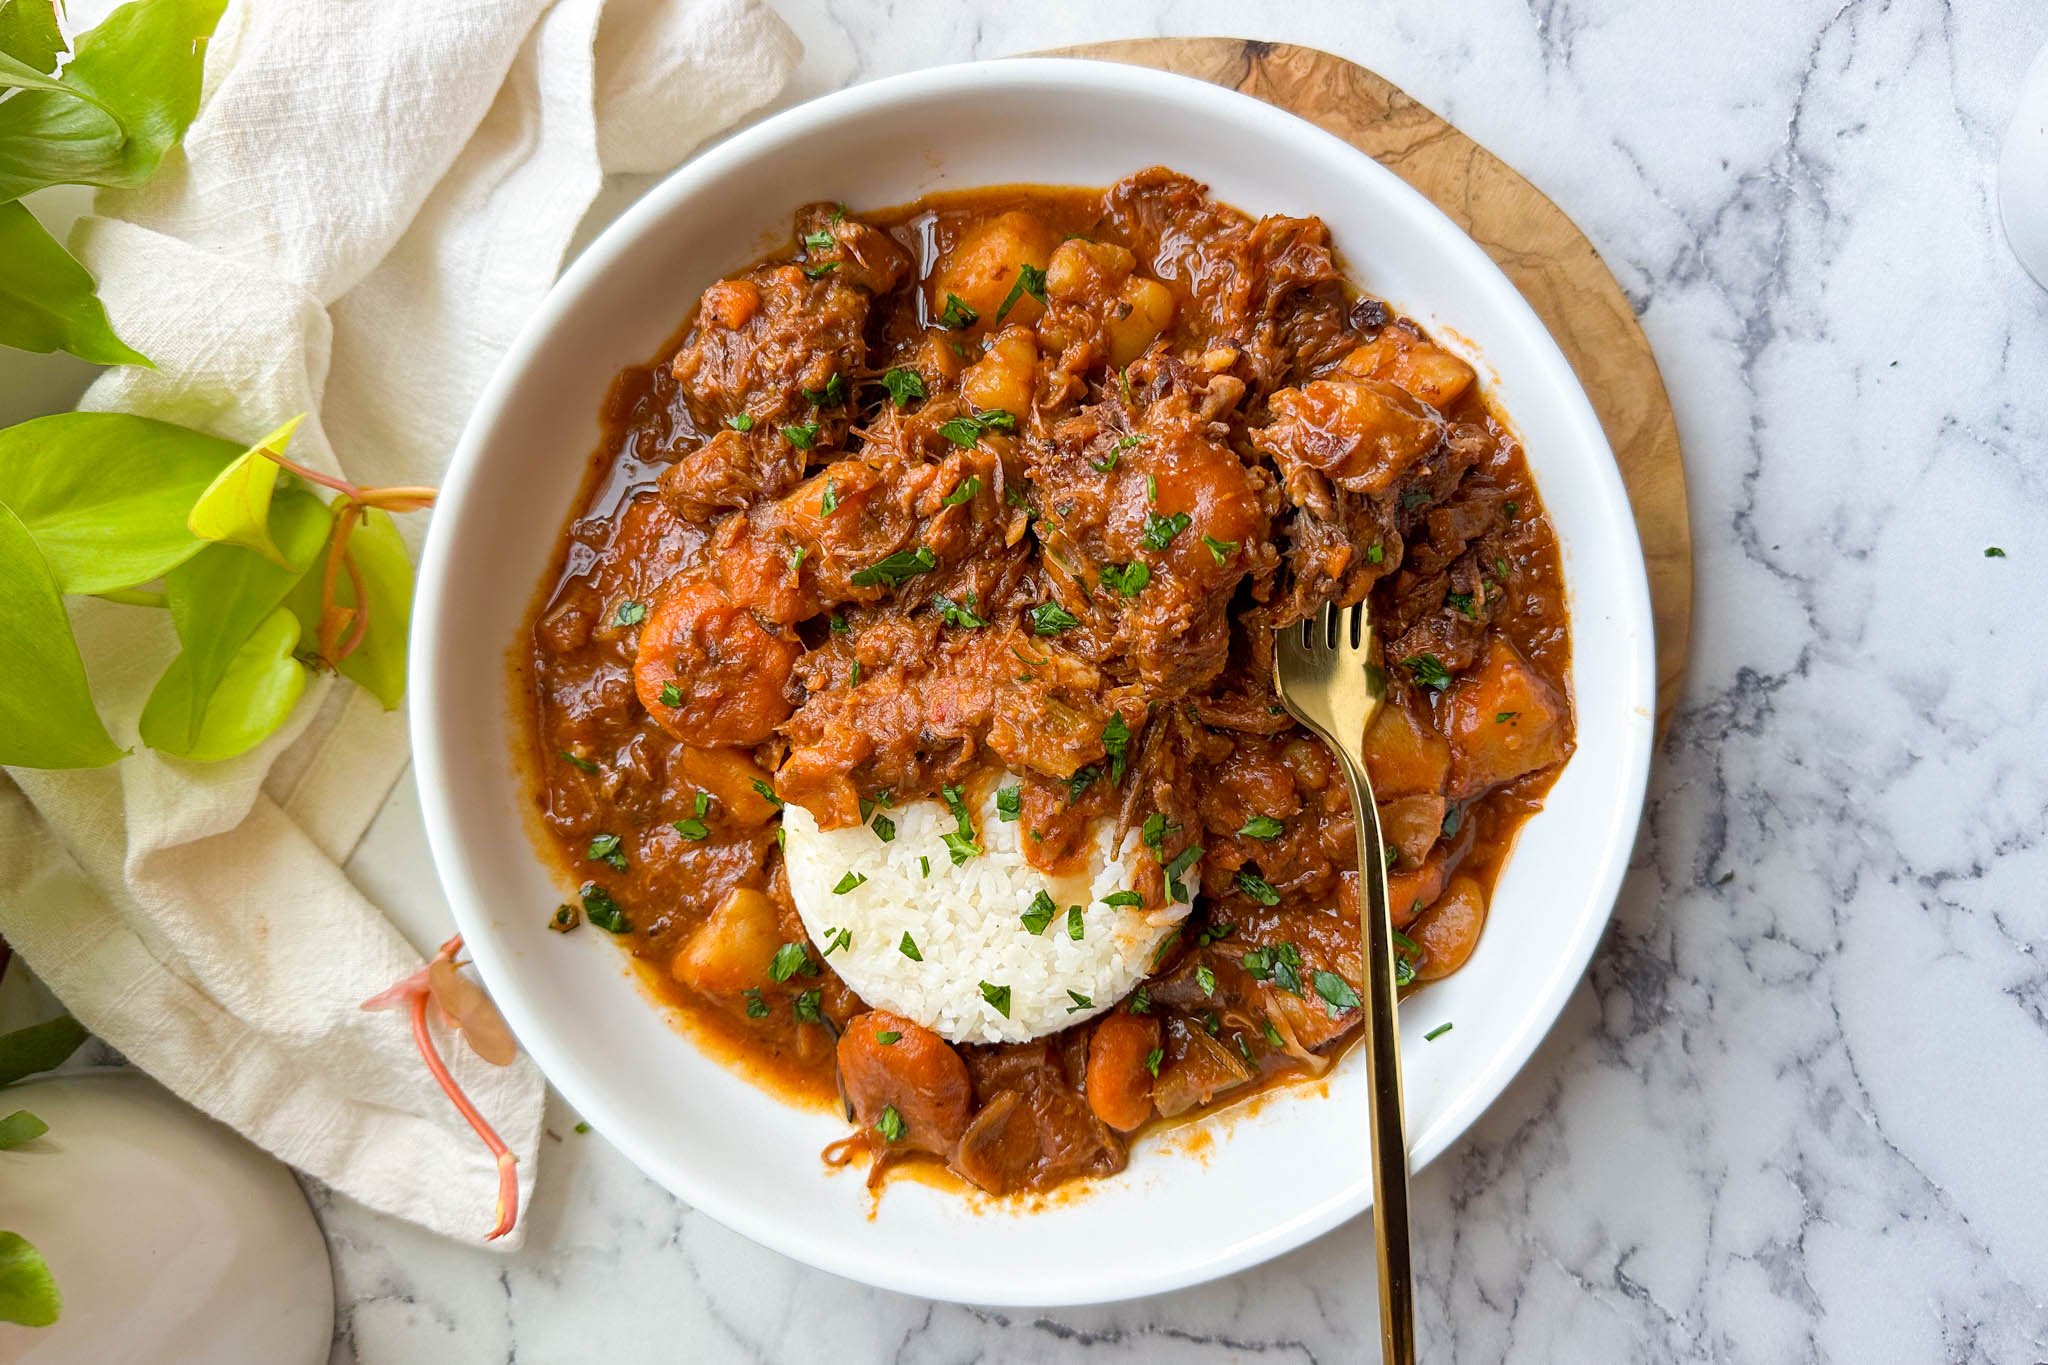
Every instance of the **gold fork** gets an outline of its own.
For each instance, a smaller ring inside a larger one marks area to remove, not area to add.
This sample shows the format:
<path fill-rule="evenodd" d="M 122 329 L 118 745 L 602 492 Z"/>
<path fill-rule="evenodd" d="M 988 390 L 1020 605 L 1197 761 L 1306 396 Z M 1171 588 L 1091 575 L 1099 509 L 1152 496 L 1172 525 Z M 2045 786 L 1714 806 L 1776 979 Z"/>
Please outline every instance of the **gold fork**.
<path fill-rule="evenodd" d="M 1368 1082 L 1382 1352 L 1385 1365 L 1413 1365 L 1415 1357 L 1406 1135 L 1398 1043 L 1396 970 L 1382 834 L 1363 759 L 1363 737 L 1384 693 L 1384 676 L 1369 660 L 1371 634 L 1364 603 L 1343 610 L 1327 604 L 1318 615 L 1280 632 L 1276 641 L 1275 682 L 1277 693 L 1290 713 L 1338 754 L 1352 803 L 1357 834 L 1366 1019 L 1365 1051 Z"/>

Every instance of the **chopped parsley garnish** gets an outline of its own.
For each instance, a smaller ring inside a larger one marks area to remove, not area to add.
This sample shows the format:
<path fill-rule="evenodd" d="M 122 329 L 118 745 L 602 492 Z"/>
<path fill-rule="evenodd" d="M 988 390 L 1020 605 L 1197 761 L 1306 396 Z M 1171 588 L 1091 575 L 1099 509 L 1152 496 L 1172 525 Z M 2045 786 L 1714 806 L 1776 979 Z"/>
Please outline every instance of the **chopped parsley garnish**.
<path fill-rule="evenodd" d="M 1230 556 L 1241 548 L 1241 541 L 1222 541 L 1205 534 L 1200 538 L 1217 565 L 1223 565 Z"/>
<path fill-rule="evenodd" d="M 1281 899 L 1280 895 L 1270 883 L 1248 870 L 1240 870 L 1236 875 L 1236 883 L 1237 887 L 1262 905 L 1269 907 L 1277 906 Z"/>
<path fill-rule="evenodd" d="M 737 432 L 744 433 L 749 432 L 754 425 L 754 419 L 751 414 L 743 412 L 727 419 L 727 425 Z"/>
<path fill-rule="evenodd" d="M 615 616 L 615 624 L 622 627 L 627 627 L 638 624 L 647 616 L 647 607 L 644 603 L 629 599 L 618 606 Z"/>
<path fill-rule="evenodd" d="M 1270 842 L 1280 837 L 1285 828 L 1282 822 L 1270 816 L 1258 815 L 1247 820 L 1237 833 L 1242 836 Z"/>
<path fill-rule="evenodd" d="M 833 888 L 833 895 L 843 895 L 849 893 L 865 883 L 867 879 L 864 874 L 848 870 Z"/>
<path fill-rule="evenodd" d="M 857 687 L 861 681 L 862 673 L 862 662 L 858 659 L 854 659 L 849 672 L 849 687 Z"/>
<path fill-rule="evenodd" d="M 1284 1041 L 1268 1015 L 1262 1019 L 1262 1033 L 1269 1045 L 1276 1049 L 1284 1049 Z"/>
<path fill-rule="evenodd" d="M 1405 513 L 1416 510 L 1430 501 L 1430 495 L 1427 490 L 1418 488 L 1410 488 L 1401 493 L 1399 500 L 1400 510 Z"/>
<path fill-rule="evenodd" d="M 1163 840 L 1170 829 L 1164 814 L 1155 811 L 1148 816 L 1141 827 L 1141 841 L 1143 845 L 1153 850 L 1157 856 L 1163 857 Z"/>
<path fill-rule="evenodd" d="M 2007 557 L 2007 553 L 2003 548 L 1995 546 L 1986 547 L 1983 553 L 1985 558 L 2003 558 Z"/>
<path fill-rule="evenodd" d="M 1395 971 L 1396 987 L 1409 985 L 1417 978 L 1416 963 L 1421 959 L 1423 952 L 1419 945 L 1398 930 L 1393 930 L 1391 936 L 1396 948 Z"/>
<path fill-rule="evenodd" d="M 1424 1041 L 1433 1041 L 1451 1031 L 1453 1027 L 1452 1022 L 1447 1021 L 1424 1034 Z"/>
<path fill-rule="evenodd" d="M 706 790 L 698 789 L 695 794 L 693 804 L 693 814 L 699 817 L 706 816 L 709 812 L 712 798 Z"/>
<path fill-rule="evenodd" d="M 1088 996 L 1076 991 L 1069 989 L 1067 993 L 1074 1003 L 1066 1012 L 1070 1014 L 1093 1008 L 1092 999 Z"/>
<path fill-rule="evenodd" d="M 870 826 L 880 843 L 892 843 L 896 835 L 896 827 L 894 821 L 886 815 L 877 815 L 872 821 Z"/>
<path fill-rule="evenodd" d="M 1113 907 L 1135 907 L 1142 906 L 1143 900 L 1141 894 L 1131 889 L 1121 889 L 1107 894 L 1101 898 L 1103 904 Z"/>
<path fill-rule="evenodd" d="M 836 481 L 828 476 L 819 503 L 819 516 L 830 516 L 836 511 L 839 505 L 836 490 Z"/>
<path fill-rule="evenodd" d="M 907 958 L 915 962 L 923 962 L 921 951 L 910 934 L 905 931 L 899 944 L 899 952 Z"/>
<path fill-rule="evenodd" d="M 835 612 L 828 617 L 828 624 L 831 634 L 835 636 L 849 636 L 851 632 L 851 626 L 842 616 Z"/>
<path fill-rule="evenodd" d="M 1376 541 L 1366 549 L 1365 555 L 1368 563 L 1377 566 L 1383 562 L 1385 553 L 1383 545 Z"/>
<path fill-rule="evenodd" d="M 1401 661 L 1401 666 L 1407 669 L 1418 684 L 1435 691 L 1442 691 L 1452 683 L 1452 676 L 1438 657 L 1431 652 L 1407 657 Z"/>
<path fill-rule="evenodd" d="M 1331 972 L 1318 970 L 1314 973 L 1312 978 L 1315 991 L 1324 1001 L 1329 1018 L 1336 1018 L 1340 1013 L 1358 1008 L 1361 1001 L 1356 991 L 1342 976 Z"/>
<path fill-rule="evenodd" d="M 1180 878 L 1204 852 L 1201 846 L 1191 845 L 1175 857 L 1165 868 L 1165 875 L 1172 898 L 1175 902 L 1190 902 L 1191 898 Z"/>
<path fill-rule="evenodd" d="M 1199 931 L 1196 938 L 1196 947 L 1205 947 L 1228 938 L 1237 929 L 1234 923 L 1227 922 L 1217 925 L 1212 925 Z"/>
<path fill-rule="evenodd" d="M 828 230 L 821 230 L 803 235 L 800 240 L 805 252 L 814 253 L 832 249 L 837 244 L 834 235 Z"/>
<path fill-rule="evenodd" d="M 1126 769 L 1128 748 L 1131 737 L 1131 733 L 1121 714 L 1113 714 L 1101 733 L 1106 755 L 1111 759 L 1110 778 L 1112 785 L 1119 785 Z"/>
<path fill-rule="evenodd" d="M 1012 414 L 1001 410 L 991 410 L 978 415 L 964 415 L 951 419 L 939 428 L 939 434 L 961 449 L 973 449 L 983 433 L 990 430 L 1015 431 L 1017 422 Z"/>
<path fill-rule="evenodd" d="M 1128 1011 L 1135 1015 L 1143 1015 L 1149 1013 L 1151 1006 L 1151 998 L 1147 989 L 1142 984 L 1130 996 L 1128 1002 Z"/>
<path fill-rule="evenodd" d="M 1461 826 L 1463 817 L 1461 808 L 1452 806 L 1447 809 L 1441 825 L 1441 830 L 1444 837 L 1449 838 L 1455 836 Z"/>
<path fill-rule="evenodd" d="M 707 823 L 700 817 L 687 817 L 673 822 L 672 827 L 683 837 L 696 841 L 708 839 L 710 833 Z"/>
<path fill-rule="evenodd" d="M 1519 711 L 1504 711 L 1496 713 L 1493 721 L 1497 724 L 1506 724 L 1518 719 Z"/>
<path fill-rule="evenodd" d="M 1079 624 L 1078 619 L 1054 602 L 1046 602 L 1034 607 L 1027 613 L 1031 620 L 1035 634 L 1044 637 L 1054 636 Z"/>
<path fill-rule="evenodd" d="M 1145 476 L 1148 502 L 1157 504 L 1157 484 L 1156 475 L 1148 472 Z"/>
<path fill-rule="evenodd" d="M 1148 1072 L 1152 1077 L 1157 1078 L 1162 1060 L 1164 1056 L 1163 1049 L 1155 1047 L 1149 1051 L 1145 1059 L 1145 1066 Z"/>
<path fill-rule="evenodd" d="M 1066 926 L 1069 938 L 1074 941 L 1082 941 L 1085 936 L 1085 925 L 1084 908 L 1078 904 L 1068 907 Z"/>
<path fill-rule="evenodd" d="M 1477 619 L 1477 612 L 1473 595 L 1469 593 L 1447 592 L 1444 605 L 1451 608 L 1467 619 Z"/>
<path fill-rule="evenodd" d="M 962 330 L 975 324 L 979 319 L 979 314 L 955 294 L 948 292 L 938 320 L 942 326 L 954 330 Z"/>
<path fill-rule="evenodd" d="M 933 607 L 947 624 L 967 629 L 979 629 L 988 623 L 973 610 L 974 595 L 970 592 L 967 605 L 962 605 L 943 594 L 936 594 L 932 600 Z"/>
<path fill-rule="evenodd" d="M 969 858 L 981 854 L 983 850 L 977 842 L 975 829 L 964 801 L 962 789 L 956 785 L 948 785 L 942 788 L 942 798 L 956 820 L 956 830 L 941 837 L 955 866 L 961 865 Z"/>
<path fill-rule="evenodd" d="M 597 774 L 600 770 L 599 765 L 591 761 L 566 750 L 560 750 L 557 755 L 579 770 L 589 774 Z"/>
<path fill-rule="evenodd" d="M 1504 504 L 1503 510 L 1506 519 L 1512 521 L 1518 516 L 1520 510 L 1518 502 L 1510 500 Z"/>
<path fill-rule="evenodd" d="M 1390 842 L 1383 845 L 1383 862 L 1385 870 L 1391 873 L 1398 866 L 1400 859 L 1400 851 L 1396 844 Z"/>
<path fill-rule="evenodd" d="M 1157 551 L 1165 551 L 1175 537 L 1191 525 L 1192 519 L 1188 513 L 1180 512 L 1165 516 L 1148 512 L 1140 539 L 1144 547 Z"/>
<path fill-rule="evenodd" d="M 1029 294 L 1043 304 L 1048 301 L 1046 287 L 1046 274 L 1044 270 L 1023 262 L 1018 269 L 1018 276 L 999 308 L 995 317 L 995 324 L 1000 325 L 1007 314 L 1023 295 Z"/>
<path fill-rule="evenodd" d="M 817 423 L 781 426 L 781 433 L 790 444 L 800 450 L 808 451 L 813 447 L 821 428 Z"/>
<path fill-rule="evenodd" d="M 618 834 L 602 832 L 592 837 L 585 856 L 590 860 L 603 862 L 619 872 L 628 871 L 628 862 L 621 849 L 621 838 Z"/>
<path fill-rule="evenodd" d="M 750 987 L 743 993 L 746 1000 L 745 1012 L 748 1018 L 755 1019 L 767 1018 L 771 1012 L 760 987 Z"/>
<path fill-rule="evenodd" d="M 893 367 L 884 373 L 881 380 L 896 408 L 904 408 L 913 400 L 924 400 L 927 396 L 927 390 L 922 376 L 916 371 L 902 367 Z"/>
<path fill-rule="evenodd" d="M 1302 961 L 1297 945 L 1285 942 L 1247 952 L 1240 963 L 1255 981 L 1270 981 L 1278 988 L 1298 997 L 1305 995 L 1299 971 Z"/>
<path fill-rule="evenodd" d="M 789 567 L 792 574 L 796 573 L 800 568 L 808 552 L 808 547 L 798 546 L 789 557 Z"/>
<path fill-rule="evenodd" d="M 581 924 L 582 915 L 576 906 L 564 903 L 558 906 L 550 917 L 548 927 L 553 931 L 566 933 Z"/>
<path fill-rule="evenodd" d="M 941 500 L 943 506 L 959 506 L 969 502 L 977 495 L 983 484 L 978 475 L 969 475 Z"/>
<path fill-rule="evenodd" d="M 1214 995 L 1216 987 L 1216 979 L 1213 970 L 1206 964 L 1197 965 L 1195 973 L 1196 982 L 1205 995 Z"/>
<path fill-rule="evenodd" d="M 631 924 L 624 911 L 606 889 L 594 883 L 584 883 L 579 892 L 585 917 L 595 926 L 613 934 L 622 934 L 631 930 Z"/>
<path fill-rule="evenodd" d="M 802 273 L 809 279 L 816 280 L 832 272 L 838 265 L 838 261 L 830 261 L 819 264 L 808 264 L 800 266 Z"/>
<path fill-rule="evenodd" d="M 930 861 L 928 856 L 920 855 L 919 860 L 922 879 L 928 879 L 930 874 Z"/>
<path fill-rule="evenodd" d="M 1121 437 L 1113 444 L 1107 457 L 1101 462 L 1090 462 L 1091 466 L 1096 472 L 1106 474 L 1114 471 L 1122 454 L 1146 439 L 1143 435 L 1134 433 Z"/>
<path fill-rule="evenodd" d="M 1135 561 L 1126 565 L 1105 564 L 1099 571 L 1099 581 L 1125 597 L 1133 597 L 1149 583 L 1151 575 L 1150 567 L 1141 561 Z"/>
<path fill-rule="evenodd" d="M 778 947 L 771 960 L 770 977 L 778 983 L 787 981 L 800 970 L 816 971 L 810 962 L 806 946 L 796 942 L 786 942 Z"/>
<path fill-rule="evenodd" d="M 784 804 L 767 782 L 761 779 L 753 779 L 752 784 L 753 790 L 774 807 L 778 809 L 782 808 Z"/>
<path fill-rule="evenodd" d="M 996 793 L 996 803 L 999 819 L 1005 822 L 1016 822 L 1021 816 L 1021 785 L 1014 785 L 1007 787 L 999 788 Z"/>
<path fill-rule="evenodd" d="M 982 980 L 977 984 L 982 998 L 1001 1015 L 1006 1018 L 1010 1017 L 1011 989 L 1008 985 L 997 986 Z"/>
<path fill-rule="evenodd" d="M 893 1030 L 878 1031 L 874 1036 L 876 1043 L 882 1046 L 892 1046 L 898 1043 L 903 1035 L 899 1031 Z"/>
<path fill-rule="evenodd" d="M 936 567 L 936 556 L 929 547 L 920 545 L 913 551 L 899 551 L 868 567 L 854 572 L 849 579 L 854 586 L 899 586 L 910 577 L 927 572 Z"/>
<path fill-rule="evenodd" d="M 1057 913 L 1057 905 L 1047 892 L 1041 889 L 1036 894 L 1021 918 L 1024 928 L 1034 936 L 1042 933 Z"/>
<path fill-rule="evenodd" d="M 846 928 L 827 928 L 822 956 L 829 957 L 834 951 L 850 948 L 852 937 L 851 931 Z"/>
<path fill-rule="evenodd" d="M 881 1135 L 886 1142 L 897 1142 L 904 1136 L 905 1124 L 898 1111 L 892 1106 L 885 1106 L 874 1126 L 875 1130 Z"/>
<path fill-rule="evenodd" d="M 811 989 L 799 993 L 793 1002 L 793 1013 L 800 1022 L 819 1023 L 825 1022 L 821 1006 L 822 991 L 818 989 Z"/>
<path fill-rule="evenodd" d="M 658 695 L 658 700 L 662 705 L 672 708 L 679 708 L 683 701 L 683 695 L 679 687 L 674 681 L 663 684 Z"/>
<path fill-rule="evenodd" d="M 821 409 L 838 407 L 843 404 L 845 397 L 845 383 L 843 377 L 836 372 L 830 376 L 822 389 L 814 390 L 806 388 L 803 392 L 806 399 Z"/>
<path fill-rule="evenodd" d="M 1098 767 L 1090 765 L 1077 770 L 1068 780 L 1068 807 L 1077 804 L 1087 790 L 1101 775 Z"/>

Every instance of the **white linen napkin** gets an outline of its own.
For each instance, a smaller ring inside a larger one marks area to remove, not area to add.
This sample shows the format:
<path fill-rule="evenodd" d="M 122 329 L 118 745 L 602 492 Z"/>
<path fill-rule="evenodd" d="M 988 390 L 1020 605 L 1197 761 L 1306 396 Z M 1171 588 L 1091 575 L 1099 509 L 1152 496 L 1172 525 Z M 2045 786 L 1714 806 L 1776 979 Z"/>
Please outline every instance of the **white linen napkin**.
<path fill-rule="evenodd" d="M 311 412 L 290 446 L 294 458 L 367 485 L 437 483 L 468 411 L 503 349 L 548 288 L 605 171 L 660 171 L 779 91 L 799 53 L 793 35 L 757 0 L 233 0 L 207 53 L 205 103 L 182 148 L 142 191 L 103 194 L 71 245 L 96 276 L 117 332 L 158 366 L 106 373 L 81 405 L 161 417 L 249 443 L 298 411 Z M 246 756 L 209 766 L 154 755 L 135 739 L 141 704 L 176 649 L 165 612 L 87 601 L 73 611 L 82 651 L 110 732 L 136 752 L 109 769 L 61 774 L 17 769 L 0 782 L 0 932 L 84 1024 L 178 1094 L 306 1172 L 370 1206 L 467 1241 L 493 1223 L 495 1166 L 417 1059 L 403 1012 L 361 1013 L 358 1003 L 419 967 L 421 957 L 339 870 L 406 763 L 405 724 L 351 684 L 316 684 L 282 732 Z M 529 1060 L 495 1069 L 443 1038 L 456 1077 L 520 1159 L 522 1201 L 531 1195 L 543 1084 Z M 423 518 L 400 519 L 416 551 Z"/>

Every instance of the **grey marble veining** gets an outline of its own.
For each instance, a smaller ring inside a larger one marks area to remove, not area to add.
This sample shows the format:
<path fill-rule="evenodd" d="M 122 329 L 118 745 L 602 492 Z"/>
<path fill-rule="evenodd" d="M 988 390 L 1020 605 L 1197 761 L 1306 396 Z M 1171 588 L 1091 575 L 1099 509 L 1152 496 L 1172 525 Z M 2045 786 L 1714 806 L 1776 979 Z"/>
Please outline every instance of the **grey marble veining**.
<path fill-rule="evenodd" d="M 1319 45 L 1377 69 L 1523 170 L 1586 229 L 1622 280 L 1660 356 L 1687 448 L 1699 580 L 1692 669 L 1609 938 L 1554 1032 L 1489 1114 L 1416 1184 L 1424 1340 L 1430 1361 L 2048 1362 L 2048 853 L 2048 626 L 2048 303 L 2004 249 L 1991 196 L 1997 146 L 2021 72 L 2048 35 L 2048 8 L 2035 1 L 1653 5 L 1568 0 L 1261 4 L 1152 0 L 975 7 L 944 0 L 778 0 L 809 50 L 792 100 L 875 75 L 950 60 L 1144 33 L 1246 33 Z M 684 1209 L 556 1105 L 527 1249 L 509 1258 L 458 1248 L 315 1191 L 337 1263 L 339 1361 L 1352 1361 L 1373 1351 L 1369 1230 L 1355 1224 L 1260 1269 L 1196 1290 L 1104 1308 L 1037 1313 L 931 1305 L 806 1271 Z M 401 794 L 355 865 L 364 884 L 429 938 L 442 920 Z"/>

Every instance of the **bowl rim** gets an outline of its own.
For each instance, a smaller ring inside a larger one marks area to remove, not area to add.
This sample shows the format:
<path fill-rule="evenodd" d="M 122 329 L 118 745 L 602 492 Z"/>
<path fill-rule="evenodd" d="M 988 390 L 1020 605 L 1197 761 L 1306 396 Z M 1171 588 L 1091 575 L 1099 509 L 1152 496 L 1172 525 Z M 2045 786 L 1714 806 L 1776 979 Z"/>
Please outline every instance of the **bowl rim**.
<path fill-rule="evenodd" d="M 1503 327 L 1520 333 L 1539 364 L 1561 381 L 1557 397 L 1587 451 L 1603 457 L 1591 475 L 1600 495 L 1588 521 L 1619 541 L 1634 572 L 1601 590 L 1633 640 L 1621 647 L 1631 722 L 1623 738 L 1623 778 L 1598 848 L 1587 912 L 1565 940 L 1528 1008 L 1462 1085 L 1427 1145 L 1411 1145 L 1411 1170 L 1417 1173 L 1465 1134 L 1505 1090 L 1554 1026 L 1610 922 L 1640 821 L 1652 754 L 1655 695 L 1654 640 L 1646 570 L 1627 494 L 1603 428 L 1571 364 L 1526 299 L 1475 241 L 1419 191 L 1365 153 L 1308 120 L 1236 90 L 1153 68 L 1085 58 L 1013 57 L 924 68 L 833 91 L 762 120 L 687 160 L 620 214 L 567 266 L 506 350 L 474 405 L 454 450 L 421 557 L 411 632 L 414 696 L 408 724 L 428 846 L 457 925 L 487 987 L 511 981 L 512 971 L 470 872 L 451 804 L 457 772 L 433 718 L 462 699 L 445 691 L 436 663 L 455 526 L 482 475 L 486 433 L 546 339 L 579 297 L 706 184 L 774 149 L 845 117 L 1002 83 L 1012 89 L 1069 94 L 1111 89 L 1159 99 L 1238 123 L 1270 137 L 1321 144 L 1322 155 L 1349 159 L 1410 211 L 1438 221 L 1443 251 L 1493 297 Z M 634 1165 L 691 1207 L 737 1233 L 804 1264 L 865 1284 L 927 1298 L 990 1305 L 1055 1307 L 1124 1300 L 1188 1287 L 1254 1266 L 1308 1242 L 1371 1207 L 1370 1175 L 1362 1161 L 1359 1176 L 1256 1234 L 1215 1249 L 1164 1256 L 1111 1278 L 1034 1293 L 962 1276 L 937 1256 L 898 1267 L 842 1255 L 831 1238 L 763 1216 L 722 1191 L 714 1177 L 676 1162 L 617 1113 L 561 1047 L 522 994 L 492 990 L 508 1024 L 552 1085 Z"/>

